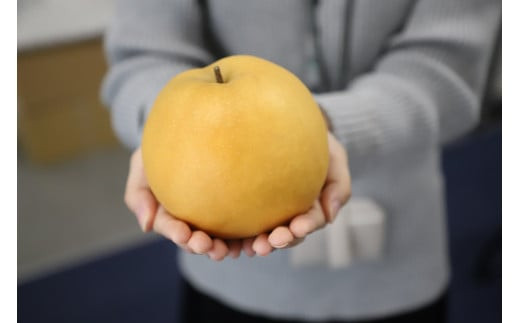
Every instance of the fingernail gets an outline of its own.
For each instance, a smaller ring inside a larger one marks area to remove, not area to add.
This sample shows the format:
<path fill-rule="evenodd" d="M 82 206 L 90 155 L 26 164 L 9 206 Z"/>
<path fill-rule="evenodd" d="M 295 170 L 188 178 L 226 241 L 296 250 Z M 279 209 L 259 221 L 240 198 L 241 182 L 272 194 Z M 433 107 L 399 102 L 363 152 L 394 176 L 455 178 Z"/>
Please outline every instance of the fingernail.
<path fill-rule="evenodd" d="M 284 243 L 286 244 L 277 245 L 273 245 L 273 247 L 278 248 L 283 248 L 287 246 L 288 246 L 289 243 Z"/>
<path fill-rule="evenodd" d="M 335 200 L 331 202 L 329 218 L 328 220 L 330 223 L 333 222 L 333 221 L 336 216 L 341 204 L 340 203 L 340 202 Z"/>
<path fill-rule="evenodd" d="M 148 215 L 148 211 L 146 207 L 147 206 L 143 206 L 138 210 L 137 215 L 138 221 L 142 230 L 142 231 L 146 231 L 146 224 Z"/>

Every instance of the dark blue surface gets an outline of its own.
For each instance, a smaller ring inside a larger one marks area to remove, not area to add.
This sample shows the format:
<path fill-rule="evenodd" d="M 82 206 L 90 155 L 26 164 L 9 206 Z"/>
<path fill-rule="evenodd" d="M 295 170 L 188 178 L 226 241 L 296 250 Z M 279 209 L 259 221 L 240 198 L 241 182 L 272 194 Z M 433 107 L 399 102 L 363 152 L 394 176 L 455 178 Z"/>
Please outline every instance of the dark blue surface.
<path fill-rule="evenodd" d="M 172 243 L 162 240 L 119 253 L 115 255 L 51 275 L 19 286 L 18 291 L 18 321 L 23 322 L 104 322 L 176 322 L 175 314 L 179 312 L 178 291 L 180 287 L 179 275 L 175 259 L 176 250 Z"/>
<path fill-rule="evenodd" d="M 180 282 L 175 260 L 175 247 L 164 239 L 155 242 L 23 284 L 18 287 L 18 317 L 20 322 L 175 322 L 179 308 Z M 446 174 L 448 218 L 450 238 L 450 250 L 453 269 L 450 296 L 450 323 L 487 323 L 500 322 L 501 288 L 500 228 L 501 224 L 501 130 L 496 128 L 473 135 L 446 149 L 443 158 L 444 169 Z"/>
<path fill-rule="evenodd" d="M 501 132 L 501 128 L 492 128 L 475 134 L 446 149 L 443 158 L 444 171 L 446 175 L 446 186 L 452 272 L 452 282 L 450 294 L 450 323 L 488 323 L 501 322 Z"/>

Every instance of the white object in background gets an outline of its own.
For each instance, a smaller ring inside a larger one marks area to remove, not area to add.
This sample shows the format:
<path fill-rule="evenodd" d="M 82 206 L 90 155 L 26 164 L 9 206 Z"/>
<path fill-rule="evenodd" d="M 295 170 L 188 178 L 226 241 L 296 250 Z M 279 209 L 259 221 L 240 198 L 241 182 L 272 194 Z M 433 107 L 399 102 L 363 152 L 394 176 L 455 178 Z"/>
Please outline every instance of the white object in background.
<path fill-rule="evenodd" d="M 384 245 L 385 233 L 385 214 L 381 207 L 371 199 L 363 198 L 358 198 L 347 204 L 348 214 L 349 233 L 351 240 L 351 244 L 356 261 L 361 261 L 376 260 L 382 257 Z"/>
<path fill-rule="evenodd" d="M 353 261 L 353 253 L 351 241 L 351 234 L 349 228 L 350 215 L 351 211 L 348 203 L 338 211 L 338 214 L 333 224 L 329 225 L 324 229 L 326 237 L 327 245 L 328 264 L 330 268 L 336 269 L 348 267 Z"/>
<path fill-rule="evenodd" d="M 362 261 L 373 261 L 382 257 L 384 247 L 385 231 L 385 215 L 383 209 L 373 200 L 369 198 L 353 197 L 339 212 L 334 222 L 306 237 L 305 241 L 299 245 L 290 249 L 290 263 L 295 267 L 318 266 L 326 266 L 332 269 L 343 269 L 355 262 Z"/>
<path fill-rule="evenodd" d="M 77 41 L 101 36 L 105 30 L 109 23 L 113 13 L 115 0 L 19 0 L 17 14 L 17 42 L 18 52 L 52 45 Z"/>

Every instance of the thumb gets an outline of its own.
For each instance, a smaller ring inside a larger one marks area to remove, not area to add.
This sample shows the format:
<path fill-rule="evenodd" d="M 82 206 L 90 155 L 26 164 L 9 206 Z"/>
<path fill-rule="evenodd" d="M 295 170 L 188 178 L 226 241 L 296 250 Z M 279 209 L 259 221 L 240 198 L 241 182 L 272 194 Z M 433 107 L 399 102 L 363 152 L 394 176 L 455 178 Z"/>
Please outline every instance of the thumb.
<path fill-rule="evenodd" d="M 351 194 L 351 180 L 348 165 L 348 161 L 346 152 L 342 145 L 329 133 L 329 141 L 330 159 L 326 182 L 321 195 L 321 202 L 328 222 L 333 222 L 339 210 L 348 200 Z"/>
<path fill-rule="evenodd" d="M 158 203 L 150 189 L 145 174 L 142 159 L 141 150 L 139 147 L 133 154 L 130 161 L 130 165 L 125 192 L 125 202 L 127 206 L 136 216 L 142 231 L 147 232 L 151 230 L 153 225 L 153 221 L 158 205 Z"/>

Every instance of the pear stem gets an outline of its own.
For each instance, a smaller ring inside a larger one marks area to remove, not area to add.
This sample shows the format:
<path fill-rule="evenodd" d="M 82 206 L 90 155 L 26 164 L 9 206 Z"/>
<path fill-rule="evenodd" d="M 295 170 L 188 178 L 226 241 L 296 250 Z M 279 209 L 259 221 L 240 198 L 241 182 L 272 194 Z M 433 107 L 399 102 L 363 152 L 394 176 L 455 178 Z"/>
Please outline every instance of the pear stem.
<path fill-rule="evenodd" d="M 224 83 L 224 82 L 219 66 L 215 66 L 213 70 L 214 70 L 215 76 L 217 83 Z"/>

